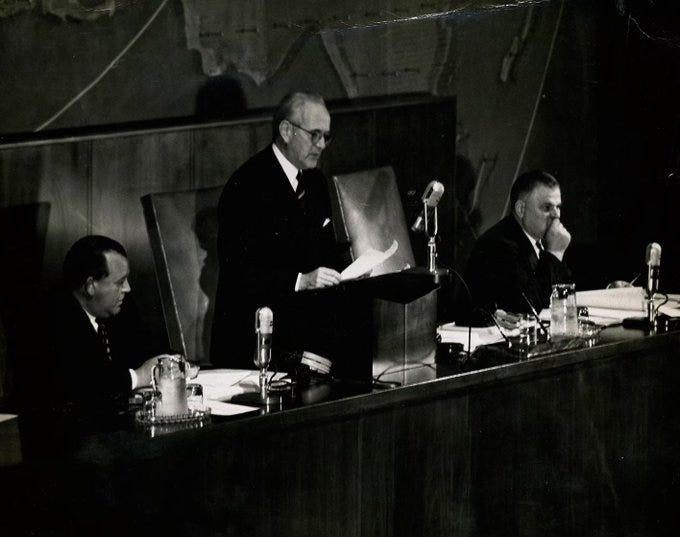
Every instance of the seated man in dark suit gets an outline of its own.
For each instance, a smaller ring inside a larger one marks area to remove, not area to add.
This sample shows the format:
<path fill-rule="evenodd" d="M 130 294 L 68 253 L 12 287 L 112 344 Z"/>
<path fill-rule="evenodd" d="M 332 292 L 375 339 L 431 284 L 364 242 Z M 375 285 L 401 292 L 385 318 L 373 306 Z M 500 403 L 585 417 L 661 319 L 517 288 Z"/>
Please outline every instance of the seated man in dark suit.
<path fill-rule="evenodd" d="M 255 311 L 258 307 L 267 306 L 274 311 L 274 343 L 276 350 L 311 351 L 324 357 L 332 350 L 322 335 L 329 325 L 318 318 L 322 315 L 309 296 L 300 295 L 298 291 L 327 287 L 338 284 L 340 259 L 337 254 L 326 179 L 317 166 L 320 155 L 330 140 L 330 117 L 322 97 L 316 94 L 294 93 L 284 98 L 273 116 L 273 143 L 251 158 L 233 174 L 224 188 L 219 204 L 218 252 L 220 267 L 211 344 L 211 361 L 216 365 L 240 368 L 253 368 Z"/>
<path fill-rule="evenodd" d="M 104 236 L 87 236 L 77 241 L 66 254 L 63 267 L 64 283 L 50 293 L 44 303 L 37 308 L 25 328 L 18 354 L 20 412 L 89 419 L 109 416 L 127 408 L 128 397 L 133 389 L 150 384 L 152 367 L 157 360 L 132 304 L 124 300 L 131 289 L 128 282 L 129 268 L 126 251 L 118 242 Z"/>
<path fill-rule="evenodd" d="M 471 254 L 465 274 L 474 305 L 472 318 L 475 324 L 488 324 L 488 315 L 499 309 L 515 313 L 531 313 L 530 304 L 537 310 L 548 307 L 553 283 L 570 283 L 572 275 L 563 258 L 572 237 L 561 222 L 561 193 L 558 181 L 550 174 L 540 171 L 532 171 L 518 176 L 511 189 L 510 200 L 512 212 L 478 238 Z"/>

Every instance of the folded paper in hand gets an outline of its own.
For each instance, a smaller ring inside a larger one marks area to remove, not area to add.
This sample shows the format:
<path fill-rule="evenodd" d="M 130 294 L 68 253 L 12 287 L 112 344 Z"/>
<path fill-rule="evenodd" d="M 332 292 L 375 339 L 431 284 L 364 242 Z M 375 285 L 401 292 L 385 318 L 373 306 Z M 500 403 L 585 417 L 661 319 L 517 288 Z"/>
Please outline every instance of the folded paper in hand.
<path fill-rule="evenodd" d="M 392 244 L 386 251 L 382 252 L 374 249 L 370 249 L 366 251 L 360 256 L 344 270 L 340 274 L 341 280 L 344 281 L 359 278 L 368 274 L 377 266 L 384 262 L 396 252 L 398 248 L 398 243 L 395 239 Z"/>

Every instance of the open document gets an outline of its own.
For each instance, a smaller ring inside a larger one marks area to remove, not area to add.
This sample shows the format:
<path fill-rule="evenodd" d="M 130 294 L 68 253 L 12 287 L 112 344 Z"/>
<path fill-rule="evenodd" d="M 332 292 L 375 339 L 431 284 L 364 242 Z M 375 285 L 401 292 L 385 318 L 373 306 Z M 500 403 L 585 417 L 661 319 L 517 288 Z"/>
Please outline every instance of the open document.
<path fill-rule="evenodd" d="M 383 263 L 397 251 L 398 247 L 398 243 L 395 239 L 391 246 L 383 252 L 374 249 L 370 249 L 366 251 L 360 256 L 344 270 L 340 274 L 341 280 L 344 281 L 359 278 L 370 274 L 373 269 Z"/>

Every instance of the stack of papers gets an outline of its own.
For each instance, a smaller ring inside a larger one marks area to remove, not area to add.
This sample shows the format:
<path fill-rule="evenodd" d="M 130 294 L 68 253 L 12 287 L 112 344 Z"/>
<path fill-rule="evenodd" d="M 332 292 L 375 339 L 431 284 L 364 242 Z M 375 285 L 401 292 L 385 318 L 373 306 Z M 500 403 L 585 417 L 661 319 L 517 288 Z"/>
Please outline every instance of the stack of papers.
<path fill-rule="evenodd" d="M 626 318 L 644 316 L 646 311 L 645 290 L 641 287 L 626 287 L 622 288 L 602 289 L 576 292 L 577 305 L 587 307 L 590 320 L 604 326 L 620 323 Z M 680 317 L 680 294 L 668 294 L 668 302 L 660 306 L 666 299 L 665 295 L 657 294 L 655 298 L 655 303 L 660 312 L 671 317 Z M 541 312 L 541 319 L 550 320 L 550 312 L 547 308 Z"/>
<path fill-rule="evenodd" d="M 473 352 L 478 346 L 500 342 L 505 340 L 499 329 L 495 326 L 489 327 L 475 327 L 471 328 L 470 337 L 470 352 Z M 468 341 L 469 327 L 463 326 L 458 326 L 454 323 L 447 323 L 437 327 L 437 332 L 441 338 L 441 343 L 459 343 L 463 345 L 465 351 L 467 351 Z"/>

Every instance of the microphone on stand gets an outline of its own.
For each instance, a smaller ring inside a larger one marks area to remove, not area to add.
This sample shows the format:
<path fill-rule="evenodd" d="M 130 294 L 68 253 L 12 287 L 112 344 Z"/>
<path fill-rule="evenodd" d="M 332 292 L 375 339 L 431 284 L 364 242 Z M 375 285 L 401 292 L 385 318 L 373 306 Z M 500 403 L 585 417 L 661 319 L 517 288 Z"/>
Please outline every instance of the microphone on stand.
<path fill-rule="evenodd" d="M 231 399 L 232 402 L 245 405 L 263 407 L 265 412 L 275 409 L 281 409 L 283 404 L 281 396 L 270 391 L 270 383 L 267 377 L 267 369 L 271 361 L 272 353 L 273 313 L 269 307 L 259 307 L 255 313 L 255 322 L 256 348 L 253 357 L 254 364 L 259 370 L 259 392 L 247 392 L 235 395 Z"/>
<path fill-rule="evenodd" d="M 659 244 L 654 242 L 648 245 L 646 251 L 646 262 L 648 269 L 646 292 L 647 298 L 647 318 L 650 328 L 655 329 L 656 314 L 656 310 L 654 302 L 654 294 L 658 291 L 660 266 L 661 248 Z"/>
<path fill-rule="evenodd" d="M 661 247 L 658 243 L 654 242 L 648 245 L 646 251 L 646 262 L 648 269 L 646 292 L 648 299 L 652 299 L 654 295 L 658 290 L 659 284 L 660 263 L 661 253 Z"/>
<path fill-rule="evenodd" d="M 425 220 L 427 216 L 426 211 L 437 206 L 444 192 L 444 185 L 440 182 L 436 180 L 432 180 L 427 186 L 421 198 L 421 202 L 424 206 L 423 209 L 418 216 L 411 227 L 412 232 L 422 231 L 423 229 Z"/>
<path fill-rule="evenodd" d="M 256 310 L 255 321 L 255 329 L 257 341 L 256 352 L 254 359 L 254 364 L 260 369 L 266 369 L 271 361 L 272 345 L 273 321 L 273 313 L 271 309 L 267 307 L 261 307 Z"/>
<path fill-rule="evenodd" d="M 634 328 L 643 329 L 652 333 L 656 333 L 656 309 L 654 301 L 654 296 L 657 292 L 659 287 L 659 281 L 661 250 L 661 247 L 657 242 L 649 243 L 646 249 L 647 280 L 645 288 L 646 308 L 646 317 L 641 317 L 627 318 L 623 319 L 623 326 L 627 328 Z"/>

